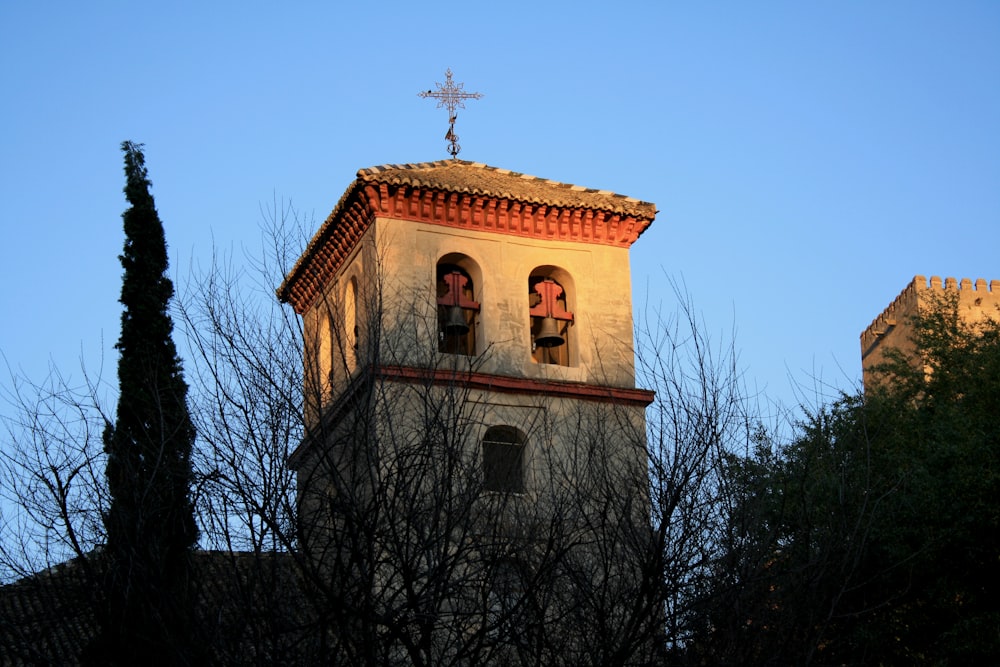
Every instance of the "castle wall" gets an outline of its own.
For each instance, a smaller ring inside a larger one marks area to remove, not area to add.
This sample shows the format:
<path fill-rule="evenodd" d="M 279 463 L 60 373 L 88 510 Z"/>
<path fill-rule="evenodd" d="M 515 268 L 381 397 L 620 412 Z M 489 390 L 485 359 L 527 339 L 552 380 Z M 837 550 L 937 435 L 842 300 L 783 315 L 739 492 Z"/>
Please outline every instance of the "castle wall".
<path fill-rule="evenodd" d="M 917 275 L 894 300 L 862 333 L 860 337 L 864 386 L 869 389 L 874 379 L 870 369 L 886 360 L 885 352 L 890 349 L 897 349 L 907 356 L 913 356 L 916 350 L 911 339 L 913 333 L 910 321 L 924 307 L 930 304 L 935 295 L 954 294 L 958 296 L 959 315 L 964 321 L 972 323 L 981 321 L 987 317 L 997 318 L 1000 314 L 1000 280 L 987 281 L 981 278 L 974 281 L 966 277 L 959 281 L 952 277 L 943 280 L 938 276 L 932 276 L 929 282 L 923 275 Z"/>

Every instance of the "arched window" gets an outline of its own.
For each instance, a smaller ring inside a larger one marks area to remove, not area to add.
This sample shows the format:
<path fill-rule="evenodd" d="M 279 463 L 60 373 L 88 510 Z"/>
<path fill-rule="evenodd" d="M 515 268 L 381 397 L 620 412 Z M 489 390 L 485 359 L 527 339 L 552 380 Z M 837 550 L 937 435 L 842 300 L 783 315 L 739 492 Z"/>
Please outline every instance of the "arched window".
<path fill-rule="evenodd" d="M 529 309 L 531 324 L 532 357 L 534 362 L 570 366 L 570 328 L 574 320 L 574 314 L 568 310 L 568 295 L 563 283 L 558 281 L 549 270 L 538 269 L 530 276 L 528 286 Z"/>
<path fill-rule="evenodd" d="M 525 438 L 516 428 L 508 426 L 495 426 L 488 429 L 482 441 L 483 471 L 483 488 L 487 491 L 514 493 L 522 493 L 525 489 L 524 454 Z"/>
<path fill-rule="evenodd" d="M 357 306 L 357 280 L 352 277 L 349 281 L 345 290 L 344 303 L 344 357 L 348 372 L 353 372 L 357 364 L 358 341 Z"/>
<path fill-rule="evenodd" d="M 333 361 L 332 338 L 331 320 L 328 313 L 324 311 L 319 318 L 319 328 L 317 333 L 319 341 L 317 353 L 317 361 L 316 366 L 318 373 L 317 380 L 321 403 L 325 403 L 330 397 L 332 393 L 333 371 Z"/>
<path fill-rule="evenodd" d="M 475 299 L 475 287 L 473 279 L 467 270 L 458 264 L 442 261 L 437 264 L 438 344 L 438 350 L 442 352 L 472 356 L 476 354 L 476 326 L 480 305 Z"/>

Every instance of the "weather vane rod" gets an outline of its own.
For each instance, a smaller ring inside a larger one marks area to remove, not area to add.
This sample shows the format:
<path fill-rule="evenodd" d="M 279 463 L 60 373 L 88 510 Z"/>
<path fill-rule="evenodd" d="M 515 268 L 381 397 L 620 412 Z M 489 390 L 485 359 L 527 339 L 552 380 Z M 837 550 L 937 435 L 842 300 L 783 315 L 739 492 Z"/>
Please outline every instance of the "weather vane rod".
<path fill-rule="evenodd" d="M 484 96 L 479 92 L 470 93 L 464 91 L 464 83 L 454 84 L 452 72 L 449 67 L 446 71 L 445 85 L 436 82 L 437 91 L 426 90 L 417 94 L 422 98 L 433 98 L 439 100 L 436 108 L 447 107 L 449 114 L 449 129 L 445 137 L 449 144 L 448 150 L 452 157 L 456 159 L 461 147 L 458 142 L 459 138 L 454 131 L 454 126 L 457 119 L 456 110 L 460 108 L 465 109 L 464 100 L 469 99 L 479 99 Z"/>

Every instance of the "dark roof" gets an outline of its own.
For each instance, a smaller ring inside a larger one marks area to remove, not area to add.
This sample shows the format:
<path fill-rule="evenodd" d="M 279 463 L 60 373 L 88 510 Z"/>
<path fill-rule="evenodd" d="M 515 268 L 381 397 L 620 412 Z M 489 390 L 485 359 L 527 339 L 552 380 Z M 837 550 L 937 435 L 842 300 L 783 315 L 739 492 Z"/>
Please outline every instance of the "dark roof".
<path fill-rule="evenodd" d="M 0 665 L 78 665 L 80 650 L 97 632 L 91 604 L 93 593 L 84 569 L 77 560 L 72 560 L 0 588 Z"/>
<path fill-rule="evenodd" d="M 309 606 L 294 567 L 292 554 L 269 552 L 255 554 L 242 552 L 197 551 L 193 562 L 199 587 L 197 614 L 199 631 L 203 633 L 214 662 L 220 664 L 295 664 L 296 652 L 306 650 L 311 636 L 307 610 Z M 96 602 L 100 600 L 100 555 L 90 555 L 90 569 L 77 558 L 0 588 L 0 666 L 11 667 L 26 665 L 79 665 L 81 653 L 98 633 Z"/>

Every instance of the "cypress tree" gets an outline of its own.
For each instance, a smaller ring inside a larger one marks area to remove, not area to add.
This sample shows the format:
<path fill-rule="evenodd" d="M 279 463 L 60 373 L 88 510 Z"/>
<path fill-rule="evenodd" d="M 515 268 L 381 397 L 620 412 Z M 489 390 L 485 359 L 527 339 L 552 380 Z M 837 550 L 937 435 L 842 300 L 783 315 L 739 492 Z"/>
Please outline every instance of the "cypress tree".
<path fill-rule="evenodd" d="M 120 302 L 123 306 L 118 363 L 119 396 L 115 424 L 108 424 L 104 436 L 110 504 L 104 519 L 107 536 L 108 576 L 105 588 L 106 603 L 100 636 L 90 650 L 89 661 L 104 664 L 187 664 L 198 660 L 192 635 L 193 595 L 191 581 L 191 555 L 198 536 L 190 490 L 192 478 L 191 455 L 195 432 L 186 403 L 188 389 L 172 336 L 173 325 L 168 309 L 174 286 L 166 274 L 168 263 L 164 232 L 151 192 L 141 144 L 122 142 L 126 176 L 125 195 L 130 206 L 123 214 L 125 241 L 121 261 L 124 271 Z"/>

